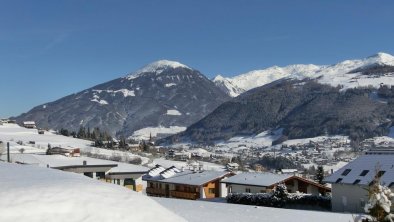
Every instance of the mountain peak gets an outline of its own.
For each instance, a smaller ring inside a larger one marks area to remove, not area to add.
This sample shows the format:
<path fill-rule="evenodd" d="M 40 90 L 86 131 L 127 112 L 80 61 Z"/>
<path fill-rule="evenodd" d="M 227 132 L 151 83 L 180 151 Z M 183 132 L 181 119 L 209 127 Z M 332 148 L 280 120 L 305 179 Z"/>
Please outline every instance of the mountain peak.
<path fill-rule="evenodd" d="M 187 66 L 176 61 L 164 60 L 160 60 L 153 62 L 132 73 L 127 76 L 126 78 L 131 79 L 133 79 L 144 73 L 154 73 L 159 74 L 165 70 L 169 68 L 173 69 L 178 68 L 182 68 L 191 69 L 191 68 Z"/>
<path fill-rule="evenodd" d="M 378 53 L 367 58 L 367 60 L 371 60 L 371 62 L 376 63 L 383 64 L 387 65 L 394 66 L 394 56 L 391 55 L 387 53 L 381 52 Z"/>
<path fill-rule="evenodd" d="M 220 81 L 224 80 L 226 78 L 221 75 L 219 73 L 216 77 L 215 75 L 215 78 L 212 79 L 213 82 Z"/>

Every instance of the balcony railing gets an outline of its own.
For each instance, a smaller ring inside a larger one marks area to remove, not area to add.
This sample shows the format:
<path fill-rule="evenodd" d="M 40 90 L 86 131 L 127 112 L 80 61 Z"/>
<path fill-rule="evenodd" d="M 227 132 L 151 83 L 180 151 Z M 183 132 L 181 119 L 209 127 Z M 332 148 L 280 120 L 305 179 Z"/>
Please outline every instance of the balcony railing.
<path fill-rule="evenodd" d="M 146 189 L 146 193 L 150 195 L 166 196 L 166 191 L 163 189 L 155 188 L 147 187 Z"/>
<path fill-rule="evenodd" d="M 199 198 L 199 194 L 197 193 L 184 192 L 178 191 L 170 191 L 170 196 L 172 197 L 185 199 L 189 199 L 194 200 L 198 198 Z"/>

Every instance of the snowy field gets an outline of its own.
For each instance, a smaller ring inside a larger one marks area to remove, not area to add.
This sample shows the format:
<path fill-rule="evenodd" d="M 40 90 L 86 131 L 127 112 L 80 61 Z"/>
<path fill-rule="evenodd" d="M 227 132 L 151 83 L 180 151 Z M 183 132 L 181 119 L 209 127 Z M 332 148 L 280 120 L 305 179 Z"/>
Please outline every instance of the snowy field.
<path fill-rule="evenodd" d="M 55 221 L 60 222 L 79 221 L 83 222 L 110 221 L 166 221 L 170 222 L 185 221 L 185 220 L 166 209 L 154 201 L 150 198 L 132 191 L 121 186 L 107 183 L 92 179 L 82 175 L 34 166 L 11 164 L 0 162 L 0 207 L 1 211 L 0 216 L 0 221 L 5 222 L 20 222 L 24 221 L 37 222 L 50 222 Z"/>
<path fill-rule="evenodd" d="M 183 131 L 186 130 L 186 127 L 178 126 L 174 126 L 166 127 L 160 126 L 158 127 L 148 127 L 135 131 L 130 137 L 131 139 L 140 140 L 148 140 L 150 136 L 155 137 L 159 134 L 164 134 L 169 135 L 178 133 Z"/>
<path fill-rule="evenodd" d="M 254 148 L 263 147 L 271 147 L 273 141 L 279 139 L 282 135 L 282 128 L 274 131 L 265 131 L 261 133 L 254 136 L 238 136 L 230 138 L 229 140 L 220 142 L 216 144 L 216 150 L 230 151 L 236 152 L 237 150 L 246 149 L 254 147 Z M 317 137 L 298 139 L 294 139 L 285 141 L 281 144 L 274 146 L 276 149 L 281 147 L 282 144 L 287 146 L 296 145 L 308 144 L 310 141 L 315 142 L 321 142 L 329 139 L 344 142 L 348 141 L 350 139 L 346 136 L 321 136 Z"/>
<path fill-rule="evenodd" d="M 220 222 L 239 222 L 243 221 L 248 222 L 259 222 L 263 221 L 276 222 L 289 222 L 293 221 L 302 222 L 352 222 L 353 218 L 351 214 L 301 210 L 282 209 L 276 208 L 262 207 L 242 205 L 222 203 L 216 203 L 204 201 L 196 201 L 182 200 L 163 198 L 152 198 L 160 204 L 191 222 L 211 221 Z"/>
<path fill-rule="evenodd" d="M 98 154 L 103 155 L 110 157 L 116 155 L 116 156 L 127 157 L 131 159 L 138 157 L 142 158 L 142 164 L 148 163 L 148 158 L 144 157 L 141 157 L 131 153 L 113 150 L 109 150 L 90 146 L 92 142 L 91 141 L 57 135 L 53 132 L 45 131 L 45 134 L 38 134 L 37 129 L 27 129 L 19 126 L 15 124 L 5 124 L 0 126 L 0 141 L 3 141 L 3 145 L 5 146 L 7 142 L 10 142 L 10 148 L 11 152 L 15 153 L 19 153 L 21 148 L 24 148 L 24 153 L 45 153 L 49 143 L 53 147 L 59 146 L 65 148 L 69 147 L 76 148 L 80 148 L 82 152 L 90 152 L 94 154 Z M 18 141 L 22 141 L 23 145 L 16 144 Z M 29 144 L 29 141 L 34 141 L 36 144 Z"/>
<path fill-rule="evenodd" d="M 295 221 L 346 222 L 353 221 L 351 214 L 347 214 L 315 211 L 282 209 L 200 201 L 194 201 L 164 198 L 151 198 L 137 193 L 120 186 L 99 181 L 77 174 L 33 166 L 11 164 L 0 162 L 0 207 L 3 211 L 0 215 L 0 221 L 11 222 L 28 221 L 35 222 L 58 221 L 80 221 L 84 222 L 97 221 L 145 221 L 149 222 L 162 221 L 188 221 L 192 222 L 209 221 L 221 222 L 244 221 L 253 222 L 261 221 L 280 222 Z"/>

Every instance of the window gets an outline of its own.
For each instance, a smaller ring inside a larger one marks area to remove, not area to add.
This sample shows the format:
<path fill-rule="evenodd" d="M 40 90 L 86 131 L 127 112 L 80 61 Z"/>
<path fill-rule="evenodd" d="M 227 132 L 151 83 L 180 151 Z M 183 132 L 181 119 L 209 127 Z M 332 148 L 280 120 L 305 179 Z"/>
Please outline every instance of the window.
<path fill-rule="evenodd" d="M 360 181 L 362 181 L 358 179 L 354 181 L 353 185 L 359 184 Z"/>
<path fill-rule="evenodd" d="M 251 192 L 250 188 L 246 188 L 245 191 L 246 193 L 250 193 Z"/>
<path fill-rule="evenodd" d="M 385 171 L 380 171 L 377 173 L 377 177 L 382 177 L 384 175 Z"/>
<path fill-rule="evenodd" d="M 84 172 L 83 174 L 88 177 L 93 178 L 93 172 Z"/>
<path fill-rule="evenodd" d="M 366 176 L 364 175 L 368 174 L 369 170 L 363 170 L 359 176 Z"/>
<path fill-rule="evenodd" d="M 344 176 L 348 175 L 351 170 L 352 169 L 346 169 L 342 174 L 342 176 Z"/>
<path fill-rule="evenodd" d="M 215 194 L 215 188 L 209 188 L 208 191 L 209 194 Z"/>
<path fill-rule="evenodd" d="M 129 185 L 133 185 L 134 187 L 135 184 L 133 179 L 131 178 L 127 178 L 125 179 L 124 180 L 124 186 Z"/>
<path fill-rule="evenodd" d="M 338 178 L 335 183 L 340 183 L 342 180 L 342 178 Z"/>
<path fill-rule="evenodd" d="M 105 177 L 105 172 L 96 172 L 96 178 L 99 179 L 104 179 Z"/>

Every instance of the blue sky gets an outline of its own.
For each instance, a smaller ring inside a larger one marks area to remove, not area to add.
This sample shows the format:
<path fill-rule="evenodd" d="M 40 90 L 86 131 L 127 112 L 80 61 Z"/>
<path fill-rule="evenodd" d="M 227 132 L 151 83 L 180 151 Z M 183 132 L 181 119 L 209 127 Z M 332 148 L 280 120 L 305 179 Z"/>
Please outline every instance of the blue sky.
<path fill-rule="evenodd" d="M 281 66 L 298 63 L 331 64 L 346 59 L 367 57 L 380 51 L 394 54 L 394 0 L 347 1 L 339 0 L 322 1 L 240 0 L 151 0 L 138 1 L 128 0 L 103 1 L 97 0 L 24 0 L 0 0 L 0 74 L 1 78 L 0 97 L 0 117 L 15 116 L 36 106 L 125 75 L 151 62 L 161 59 L 175 60 L 197 69 L 210 78 L 218 74 L 232 76 L 256 69 L 277 65 Z"/>

